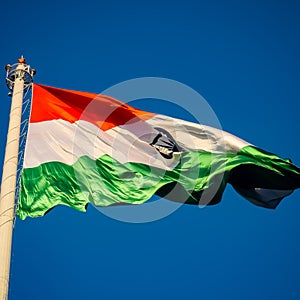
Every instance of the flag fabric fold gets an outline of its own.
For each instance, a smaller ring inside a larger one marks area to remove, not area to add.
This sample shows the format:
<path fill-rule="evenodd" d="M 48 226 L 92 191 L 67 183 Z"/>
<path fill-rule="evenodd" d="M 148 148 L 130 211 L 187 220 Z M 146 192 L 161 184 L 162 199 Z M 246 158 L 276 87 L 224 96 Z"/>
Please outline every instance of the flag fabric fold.
<path fill-rule="evenodd" d="M 17 213 L 21 219 L 42 216 L 57 205 L 66 205 L 85 212 L 88 203 L 98 206 L 103 206 L 146 203 L 155 193 L 169 200 L 193 204 L 209 205 L 219 203 L 227 183 L 231 184 L 239 194 L 256 205 L 268 208 L 275 208 L 285 196 L 291 194 L 293 190 L 300 187 L 300 170 L 287 159 L 282 159 L 275 155 L 260 149 L 222 130 L 136 109 L 127 104 L 108 96 L 62 89 L 36 84 L 33 85 L 32 105 L 23 165 Z"/>

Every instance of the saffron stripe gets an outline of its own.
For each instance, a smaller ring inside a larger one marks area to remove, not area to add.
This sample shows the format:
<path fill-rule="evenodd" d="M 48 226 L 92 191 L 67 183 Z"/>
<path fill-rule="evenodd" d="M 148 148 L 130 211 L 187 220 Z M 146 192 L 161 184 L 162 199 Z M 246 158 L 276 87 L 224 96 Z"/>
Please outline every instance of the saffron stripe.
<path fill-rule="evenodd" d="M 151 118 L 155 114 L 136 109 L 122 102 L 111 97 L 98 94 L 61 89 L 38 84 L 34 84 L 33 89 L 32 108 L 30 120 L 31 123 L 60 119 L 68 121 L 72 123 L 80 120 L 84 120 L 92 123 L 96 125 L 104 131 L 117 126 L 131 122 L 135 122 L 140 119 L 145 120 Z"/>

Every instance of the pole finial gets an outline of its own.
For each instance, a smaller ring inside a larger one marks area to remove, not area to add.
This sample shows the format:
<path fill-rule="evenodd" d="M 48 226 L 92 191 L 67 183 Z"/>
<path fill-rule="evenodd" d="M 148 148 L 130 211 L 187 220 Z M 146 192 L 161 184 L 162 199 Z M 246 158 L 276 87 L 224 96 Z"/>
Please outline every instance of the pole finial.
<path fill-rule="evenodd" d="M 22 54 L 21 58 L 18 59 L 18 63 L 21 64 L 25 64 L 26 62 L 25 58 L 24 58 Z"/>
<path fill-rule="evenodd" d="M 17 63 L 13 65 L 6 65 L 5 70 L 6 68 L 6 83 L 8 88 L 13 92 L 15 80 L 18 78 L 22 78 L 24 82 L 24 88 L 26 92 L 30 88 L 33 81 L 33 76 L 35 75 L 36 71 L 36 70 L 31 68 L 29 64 L 28 66 L 25 59 L 22 54 L 21 58 L 18 59 L 18 63 Z"/>

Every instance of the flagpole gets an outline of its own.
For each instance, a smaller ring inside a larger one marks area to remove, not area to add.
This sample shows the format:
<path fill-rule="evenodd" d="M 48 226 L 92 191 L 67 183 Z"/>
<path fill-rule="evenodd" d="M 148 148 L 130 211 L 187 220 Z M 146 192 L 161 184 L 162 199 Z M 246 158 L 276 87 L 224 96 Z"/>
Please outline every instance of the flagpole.
<path fill-rule="evenodd" d="M 25 59 L 22 56 L 18 61 L 18 63 L 12 66 L 8 65 L 6 67 L 7 75 L 6 80 L 8 88 L 12 91 L 12 98 L 9 123 L 2 176 L 0 203 L 0 300 L 8 300 L 8 293 L 11 255 L 12 235 L 15 211 L 15 199 L 16 185 L 18 161 L 19 145 L 23 97 L 24 91 L 30 87 L 35 70 L 31 69 L 29 65 L 26 65 Z"/>

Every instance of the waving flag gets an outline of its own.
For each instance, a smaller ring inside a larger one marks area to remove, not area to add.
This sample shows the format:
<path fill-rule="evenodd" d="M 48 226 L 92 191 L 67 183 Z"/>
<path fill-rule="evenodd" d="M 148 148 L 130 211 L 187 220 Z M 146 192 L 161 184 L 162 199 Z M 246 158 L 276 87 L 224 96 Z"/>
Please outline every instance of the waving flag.
<path fill-rule="evenodd" d="M 106 206 L 122 204 L 140 204 L 146 202 L 155 194 L 160 195 L 170 200 L 193 204 L 215 204 L 219 202 L 227 183 L 231 183 L 238 193 L 254 204 L 268 208 L 275 208 L 284 197 L 292 193 L 295 188 L 300 188 L 300 170 L 289 161 L 262 150 L 226 132 L 210 127 L 139 110 L 108 96 L 62 89 L 35 84 L 33 88 L 32 105 L 25 152 L 17 214 L 22 219 L 41 216 L 57 205 L 66 205 L 85 212 L 88 202 L 98 206 Z"/>

